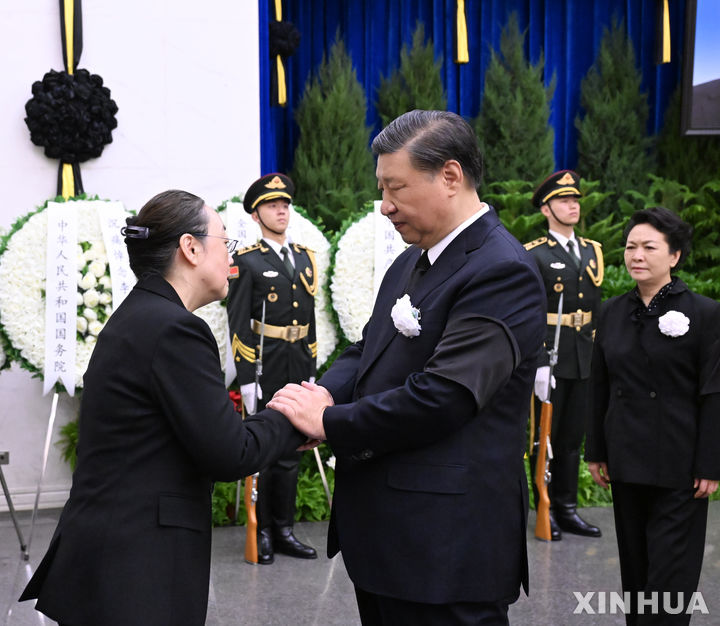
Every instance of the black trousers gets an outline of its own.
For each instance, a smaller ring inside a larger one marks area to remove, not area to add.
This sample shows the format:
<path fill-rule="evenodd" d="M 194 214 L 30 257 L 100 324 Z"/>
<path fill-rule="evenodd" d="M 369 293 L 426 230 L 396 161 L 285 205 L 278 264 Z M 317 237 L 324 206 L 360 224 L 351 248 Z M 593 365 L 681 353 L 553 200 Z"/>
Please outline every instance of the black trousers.
<path fill-rule="evenodd" d="M 570 379 L 556 378 L 556 388 L 552 390 L 550 399 L 553 405 L 551 439 L 553 458 L 550 463 L 551 481 L 549 488 L 549 495 L 552 506 L 574 508 L 577 504 L 578 475 L 580 459 L 580 450 L 584 434 L 589 406 L 589 379 Z M 536 432 L 535 442 L 539 437 L 541 404 L 535 397 Z M 535 471 L 535 453 L 530 459 L 533 476 Z M 536 488 L 533 481 L 533 489 L 537 503 Z"/>
<path fill-rule="evenodd" d="M 272 465 L 260 471 L 258 482 L 257 517 L 259 530 L 270 528 L 277 529 L 294 525 L 294 519 L 296 508 L 296 494 L 300 460 L 302 452 L 294 452 L 287 456 L 279 459 Z"/>
<path fill-rule="evenodd" d="M 478 625 L 489 626 L 508 626 L 508 605 L 517 598 L 510 599 L 506 602 L 459 602 L 444 604 L 431 604 L 401 600 L 364 591 L 356 586 L 355 590 L 361 622 L 365 626 L 474 626 Z"/>
<path fill-rule="evenodd" d="M 678 614 L 672 614 L 681 598 L 686 608 L 697 588 L 702 565 L 707 521 L 708 499 L 693 499 L 694 489 L 673 489 L 627 483 L 612 482 L 615 523 L 620 561 L 623 591 L 630 592 L 632 613 L 626 616 L 627 624 L 679 625 L 689 623 L 691 616 L 682 611 Z M 648 603 L 656 591 L 659 614 L 650 614 L 651 606 L 646 603 L 643 614 L 636 614 L 638 591 Z M 668 602 L 671 612 L 664 611 L 663 592 L 669 592 Z"/>

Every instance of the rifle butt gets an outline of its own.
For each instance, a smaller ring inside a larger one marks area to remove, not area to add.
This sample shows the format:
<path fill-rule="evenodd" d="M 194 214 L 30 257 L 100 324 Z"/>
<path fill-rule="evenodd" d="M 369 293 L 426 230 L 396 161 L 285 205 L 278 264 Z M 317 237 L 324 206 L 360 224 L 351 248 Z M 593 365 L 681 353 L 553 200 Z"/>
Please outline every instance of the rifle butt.
<path fill-rule="evenodd" d="M 548 461 L 548 442 L 550 438 L 552 422 L 552 404 L 548 402 L 542 402 L 540 422 L 540 430 L 538 452 L 536 462 L 534 481 L 538 492 L 538 501 L 536 505 L 536 515 L 535 538 L 545 541 L 551 541 L 550 512 L 550 501 L 548 491 L 547 469 Z"/>
<path fill-rule="evenodd" d="M 245 478 L 244 493 L 244 499 L 247 515 L 247 520 L 245 544 L 245 561 L 252 564 L 258 564 L 257 527 L 256 500 L 257 500 L 257 474 Z"/>

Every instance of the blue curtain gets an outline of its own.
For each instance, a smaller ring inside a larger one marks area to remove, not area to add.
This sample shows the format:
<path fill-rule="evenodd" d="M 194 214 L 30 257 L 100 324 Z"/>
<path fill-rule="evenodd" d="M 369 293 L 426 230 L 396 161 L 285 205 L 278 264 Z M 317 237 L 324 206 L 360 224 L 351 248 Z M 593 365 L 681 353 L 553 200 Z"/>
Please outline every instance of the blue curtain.
<path fill-rule="evenodd" d="M 680 81 L 685 12 L 685 0 L 669 0 L 672 54 L 670 64 L 655 65 L 656 24 L 657 0 L 465 0 L 470 62 L 462 65 L 455 64 L 456 0 L 283 0 L 283 19 L 294 24 L 302 35 L 300 47 L 286 62 L 288 105 L 280 107 L 270 102 L 270 62 L 268 50 L 268 21 L 274 18 L 274 0 L 259 0 L 260 9 L 261 107 L 261 163 L 263 172 L 290 170 L 298 137 L 294 111 L 302 96 L 306 82 L 331 47 L 338 31 L 345 43 L 368 100 L 367 123 L 374 128 L 373 137 L 381 128 L 375 105 L 381 75 L 387 77 L 399 65 L 400 51 L 404 43 L 409 46 L 418 20 L 424 22 L 426 35 L 433 40 L 436 58 L 443 58 L 442 77 L 448 97 L 448 109 L 471 119 L 479 114 L 485 73 L 492 49 L 499 50 L 500 36 L 511 12 L 517 12 L 521 29 L 527 29 L 526 46 L 529 57 L 534 64 L 544 52 L 546 85 L 555 73 L 557 84 L 551 107 L 551 123 L 555 131 L 555 155 L 558 168 L 575 167 L 577 159 L 575 117 L 579 113 L 580 83 L 595 59 L 605 29 L 611 26 L 613 17 L 623 20 L 632 40 L 643 79 L 642 89 L 649 94 L 650 116 L 648 133 L 656 133 L 661 127 L 669 97 Z"/>

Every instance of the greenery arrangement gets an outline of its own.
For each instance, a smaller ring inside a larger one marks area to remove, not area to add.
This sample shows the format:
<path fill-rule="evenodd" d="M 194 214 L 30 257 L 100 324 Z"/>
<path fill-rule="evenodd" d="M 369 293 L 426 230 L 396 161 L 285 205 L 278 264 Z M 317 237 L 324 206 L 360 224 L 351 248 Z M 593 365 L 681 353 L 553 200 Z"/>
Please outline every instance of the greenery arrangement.
<path fill-rule="evenodd" d="M 447 110 L 447 100 L 441 79 L 442 57 L 435 59 L 432 39 L 425 42 L 425 32 L 423 22 L 418 22 L 412 38 L 412 47 L 408 50 L 407 45 L 403 46 L 400 55 L 400 66 L 387 79 L 381 76 L 381 82 L 378 92 L 377 108 L 383 127 L 401 114 L 415 109 L 436 110 Z"/>
<path fill-rule="evenodd" d="M 544 59 L 543 54 L 534 66 L 526 59 L 524 50 L 526 33 L 519 30 L 517 14 L 513 12 L 502 32 L 499 56 L 493 49 L 486 73 L 480 113 L 473 123 L 486 163 L 486 180 L 490 183 L 494 182 L 521 179 L 537 183 L 555 169 L 553 146 L 554 132 L 549 124 L 550 104 L 555 87 L 554 75 L 547 88 L 543 85 Z"/>
<path fill-rule="evenodd" d="M 296 114 L 299 131 L 299 139 L 294 158 L 294 165 L 291 175 L 298 191 L 298 201 L 305 207 L 312 218 L 322 220 L 329 231 L 336 231 L 344 219 L 351 215 L 356 207 L 377 196 L 377 192 L 373 158 L 369 149 L 370 128 L 366 124 L 366 101 L 364 91 L 358 80 L 343 41 L 337 35 L 328 58 L 324 57 L 315 75 L 308 80 Z"/>
<path fill-rule="evenodd" d="M 653 171 L 650 155 L 652 140 L 647 136 L 648 106 L 648 95 L 640 91 L 642 76 L 637 66 L 632 42 L 627 35 L 624 25 L 614 20 L 611 30 L 605 29 L 599 51 L 595 63 L 581 83 L 581 106 L 585 114 L 576 118 L 575 125 L 578 130 L 578 171 L 586 178 L 599 181 L 602 189 L 613 192 L 620 197 L 627 189 L 647 190 L 646 173 Z M 611 202 L 604 202 L 598 214 L 603 218 L 613 211 Z"/>

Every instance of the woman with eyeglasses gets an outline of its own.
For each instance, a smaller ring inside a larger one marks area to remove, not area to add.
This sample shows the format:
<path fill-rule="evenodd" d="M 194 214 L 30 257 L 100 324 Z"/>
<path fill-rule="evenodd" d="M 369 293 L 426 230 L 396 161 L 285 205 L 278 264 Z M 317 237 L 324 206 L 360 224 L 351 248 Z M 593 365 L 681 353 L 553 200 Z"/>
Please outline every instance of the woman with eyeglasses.
<path fill-rule="evenodd" d="M 267 409 L 243 421 L 227 395 L 215 338 L 206 323 L 191 311 L 227 296 L 230 254 L 237 242 L 227 239 L 221 217 L 200 198 L 187 192 L 172 190 L 154 196 L 122 230 L 137 284 L 109 319 L 100 335 L 86 373 L 79 422 L 78 461 L 71 492 L 46 555 L 22 595 L 21 600 L 37 598 L 36 609 L 66 626 L 126 626 L 130 624 L 199 626 L 205 623 L 209 581 L 211 532 L 211 494 L 213 481 L 228 481 L 247 476 L 297 448 L 305 440 L 279 413 Z"/>
<path fill-rule="evenodd" d="M 634 213 L 626 230 L 625 264 L 636 285 L 630 292 L 606 301 L 602 308 L 594 346 L 592 370 L 593 407 L 584 454 L 594 481 L 606 489 L 611 485 L 623 591 L 628 592 L 632 608 L 625 618 L 628 624 L 687 624 L 700 575 L 704 551 L 709 495 L 719 488 L 720 466 L 720 303 L 692 292 L 683 281 L 672 275 L 690 251 L 692 228 L 669 210 L 659 206 Z"/>

